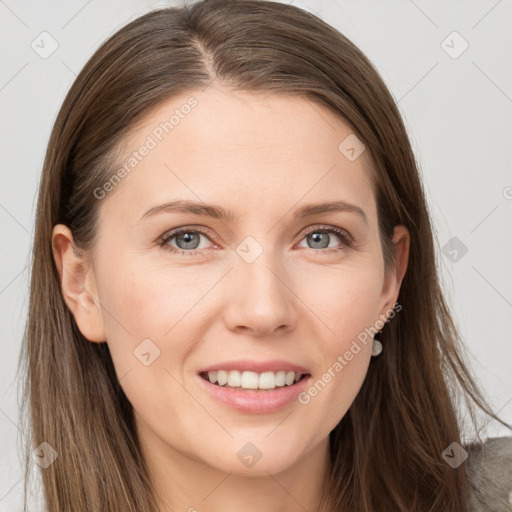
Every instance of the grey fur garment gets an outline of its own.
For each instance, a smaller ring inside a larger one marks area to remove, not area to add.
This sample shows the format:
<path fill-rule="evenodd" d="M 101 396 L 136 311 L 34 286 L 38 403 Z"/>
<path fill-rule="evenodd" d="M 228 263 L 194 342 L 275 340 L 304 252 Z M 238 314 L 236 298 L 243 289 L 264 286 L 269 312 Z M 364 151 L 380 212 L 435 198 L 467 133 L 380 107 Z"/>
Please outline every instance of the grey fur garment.
<path fill-rule="evenodd" d="M 490 438 L 482 444 L 472 444 L 465 446 L 468 456 L 466 463 L 471 495 L 471 512 L 507 512 L 512 511 L 512 437 Z"/>

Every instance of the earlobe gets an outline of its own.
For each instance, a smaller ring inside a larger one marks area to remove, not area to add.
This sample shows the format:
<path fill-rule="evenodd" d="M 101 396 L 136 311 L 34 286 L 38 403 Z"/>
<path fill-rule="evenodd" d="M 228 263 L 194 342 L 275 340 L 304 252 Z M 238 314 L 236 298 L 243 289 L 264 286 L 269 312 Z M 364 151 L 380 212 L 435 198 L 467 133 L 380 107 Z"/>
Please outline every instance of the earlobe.
<path fill-rule="evenodd" d="M 61 290 L 64 300 L 74 317 L 80 331 L 86 339 L 95 342 L 104 342 L 106 338 L 101 307 L 97 293 L 96 283 L 93 270 L 84 257 L 75 248 L 72 234 L 68 227 L 62 224 L 58 224 L 53 227 L 52 240 L 52 249 L 54 259 L 59 276 Z"/>

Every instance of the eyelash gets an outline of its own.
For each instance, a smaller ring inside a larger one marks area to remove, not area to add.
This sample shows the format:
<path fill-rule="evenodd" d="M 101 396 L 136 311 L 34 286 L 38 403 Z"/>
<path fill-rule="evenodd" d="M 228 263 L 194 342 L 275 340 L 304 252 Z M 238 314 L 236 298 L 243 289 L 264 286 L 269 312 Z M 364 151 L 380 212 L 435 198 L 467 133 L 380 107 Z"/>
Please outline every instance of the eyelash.
<path fill-rule="evenodd" d="M 186 250 L 178 249 L 169 245 L 168 242 L 175 237 L 183 233 L 201 233 L 210 240 L 209 233 L 205 230 L 200 228 L 181 228 L 164 234 L 157 242 L 158 246 L 174 254 L 189 255 L 205 255 L 201 250 Z M 323 226 L 315 226 L 304 232 L 301 240 L 308 235 L 312 233 L 335 233 L 341 239 L 344 246 L 339 248 L 315 249 L 311 249 L 311 250 L 322 253 L 329 253 L 342 251 L 352 247 L 353 241 L 352 237 L 344 230 L 335 226 L 321 225 Z"/>

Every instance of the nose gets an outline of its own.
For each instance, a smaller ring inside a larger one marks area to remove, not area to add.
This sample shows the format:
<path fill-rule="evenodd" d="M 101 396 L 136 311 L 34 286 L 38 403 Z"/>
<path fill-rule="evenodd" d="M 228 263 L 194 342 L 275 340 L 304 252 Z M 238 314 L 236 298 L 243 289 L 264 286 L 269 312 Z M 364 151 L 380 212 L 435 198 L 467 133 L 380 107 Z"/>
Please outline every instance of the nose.
<path fill-rule="evenodd" d="M 282 334 L 295 328 L 297 317 L 297 298 L 282 267 L 277 264 L 274 258 L 265 255 L 270 251 L 265 251 L 256 261 L 249 263 L 242 260 L 238 261 L 230 275 L 229 298 L 224 309 L 224 319 L 228 328 L 234 332 L 246 331 L 252 335 L 259 337 L 268 336 L 277 333 Z"/>

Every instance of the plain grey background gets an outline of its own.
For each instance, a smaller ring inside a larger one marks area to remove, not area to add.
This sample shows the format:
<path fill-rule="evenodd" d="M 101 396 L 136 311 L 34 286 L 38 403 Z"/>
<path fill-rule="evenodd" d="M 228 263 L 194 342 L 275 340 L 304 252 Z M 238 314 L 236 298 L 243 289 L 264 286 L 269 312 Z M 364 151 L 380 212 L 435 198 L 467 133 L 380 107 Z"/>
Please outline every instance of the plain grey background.
<path fill-rule="evenodd" d="M 374 63 L 399 105 L 420 164 L 438 239 L 438 258 L 447 297 L 467 345 L 469 359 L 490 402 L 506 421 L 512 422 L 512 278 L 512 177 L 511 173 L 512 95 L 512 3 L 508 0 L 463 1 L 451 2 L 418 0 L 298 1 L 289 2 L 315 13 L 351 39 Z M 22 474 L 17 452 L 18 438 L 28 435 L 18 428 L 17 390 L 15 377 L 28 300 L 29 256 L 33 233 L 37 188 L 49 135 L 61 102 L 79 71 L 101 42 L 126 23 L 151 9 L 172 4 L 160 1 L 30 1 L 0 0 L 0 37 L 3 50 L 0 71 L 1 136 L 0 221 L 1 232 L 0 299 L 1 358 L 0 449 L 0 511 L 21 511 Z M 494 426 L 488 428 L 488 435 L 507 434 Z M 42 509 L 36 503 L 30 510 Z"/>

